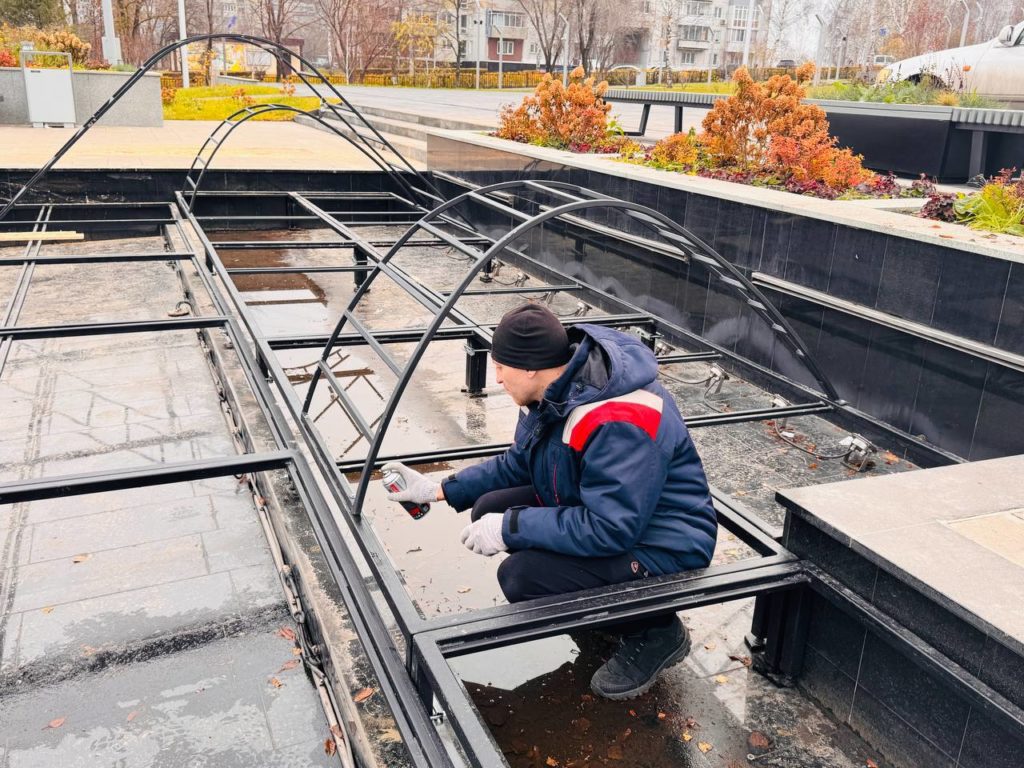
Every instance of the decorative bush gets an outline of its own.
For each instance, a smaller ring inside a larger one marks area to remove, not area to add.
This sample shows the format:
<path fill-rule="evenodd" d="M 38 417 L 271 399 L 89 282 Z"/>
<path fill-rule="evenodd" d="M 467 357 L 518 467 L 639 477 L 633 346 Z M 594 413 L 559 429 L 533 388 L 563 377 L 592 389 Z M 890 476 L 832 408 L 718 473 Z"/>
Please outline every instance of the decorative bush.
<path fill-rule="evenodd" d="M 18 62 L 14 54 L 5 48 L 0 48 L 0 67 L 18 67 Z"/>
<path fill-rule="evenodd" d="M 91 44 L 82 40 L 70 30 L 59 30 L 51 32 L 41 32 L 36 39 L 36 49 L 70 53 L 74 64 L 84 65 L 92 48 Z"/>
<path fill-rule="evenodd" d="M 172 86 L 161 86 L 161 100 L 164 105 L 170 105 L 174 103 L 178 89 Z"/>
<path fill-rule="evenodd" d="M 658 142 L 651 150 L 648 161 L 650 165 L 669 170 L 691 170 L 697 163 L 700 151 L 695 132 L 691 128 L 691 132 L 674 134 Z"/>
<path fill-rule="evenodd" d="M 525 97 L 519 107 L 508 105 L 502 109 L 499 126 L 496 136 L 524 143 L 582 152 L 601 151 L 614 151 L 622 144 L 623 138 L 610 127 L 608 116 L 611 106 L 601 98 L 607 89 L 607 82 L 595 83 L 594 77 L 584 78 L 584 68 L 578 67 L 570 73 L 567 87 L 549 74 L 545 75 L 532 94 Z"/>
<path fill-rule="evenodd" d="M 935 194 L 934 189 L 919 213 L 921 217 L 942 221 L 963 223 L 975 229 L 1024 237 L 1024 178 L 1013 179 L 1014 169 L 1004 169 L 1001 173 L 984 185 L 980 191 L 975 193 Z"/>

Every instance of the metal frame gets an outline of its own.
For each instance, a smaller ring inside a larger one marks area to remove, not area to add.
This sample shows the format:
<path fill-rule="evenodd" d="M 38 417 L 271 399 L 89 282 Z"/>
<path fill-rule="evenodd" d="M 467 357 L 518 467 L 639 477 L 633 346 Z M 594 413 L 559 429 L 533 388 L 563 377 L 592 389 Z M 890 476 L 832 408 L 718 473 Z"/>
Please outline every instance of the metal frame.
<path fill-rule="evenodd" d="M 467 392 L 480 393 L 493 325 L 478 323 L 455 307 L 461 296 L 517 292 L 499 287 L 469 290 L 474 279 L 501 257 L 523 264 L 553 283 L 545 291 L 572 291 L 613 312 L 607 317 L 566 320 L 638 327 L 651 347 L 661 333 L 694 343 L 699 352 L 664 356 L 663 363 L 727 358 L 809 400 L 788 408 L 752 410 L 690 418 L 690 427 L 706 426 L 825 411 L 878 426 L 843 403 L 788 323 L 752 282 L 698 238 L 658 212 L 569 184 L 531 181 L 506 182 L 469 190 L 445 201 L 430 180 L 418 172 L 325 80 L 342 107 L 324 104 L 360 140 L 356 145 L 388 175 L 396 190 L 383 196 L 405 208 L 347 224 L 314 201 L 346 196 L 289 194 L 287 216 L 195 216 L 201 178 L 223 140 L 243 122 L 274 107 L 241 110 L 213 132 L 190 169 L 191 192 L 177 193 L 170 219 L 132 221 L 163 225 L 170 259 L 181 274 L 181 261 L 190 260 L 218 315 L 178 320 L 25 328 L 14 325 L 39 255 L 27 247 L 20 279 L 0 330 L 0 368 L 15 338 L 193 329 L 202 335 L 219 328 L 227 335 L 273 436 L 275 451 L 232 458 L 0 485 L 0 502 L 145 485 L 238 470 L 285 469 L 294 482 L 415 766 L 453 764 L 430 720 L 432 698 L 438 697 L 472 765 L 500 765 L 503 761 L 487 729 L 447 663 L 448 658 L 584 627 L 605 625 L 628 618 L 765 594 L 777 604 L 766 639 L 771 658 L 785 668 L 796 669 L 800 661 L 803 594 L 809 580 L 804 568 L 753 515 L 720 493 L 713 494 L 720 522 L 758 555 L 747 561 L 633 583 L 433 619 L 421 616 L 361 510 L 371 473 L 380 462 L 383 437 L 419 360 L 432 340 L 467 340 Z M 636 248 L 704 267 L 717 286 L 736 295 L 809 370 L 824 396 L 576 279 L 511 247 L 542 226 L 554 227 L 580 243 L 598 242 L 624 254 Z M 330 335 L 270 339 L 262 335 L 231 276 L 275 272 L 353 272 L 357 292 Z M 341 346 L 367 345 L 398 378 L 381 418 L 369 423 L 336 381 L 328 363 Z M 309 413 L 317 384 L 324 373 L 332 395 L 370 446 L 354 493 Z M 370 331 L 353 312 L 382 273 L 434 316 L 424 329 Z M 407 657 L 401 658 L 342 533 L 273 398 L 268 381 L 274 384 L 383 594 L 406 641 Z M 406 246 L 446 245 L 470 257 L 473 263 L 455 291 L 437 292 L 423 285 L 390 261 Z M 210 241 L 200 221 L 291 220 L 324 225 L 340 237 L 330 242 Z M 312 268 L 225 268 L 218 251 L 275 248 L 351 248 L 355 264 Z M 200 35 L 158 51 L 0 210 L 1 221 L 84 133 L 150 68 L 171 51 L 190 42 L 223 39 L 250 43 L 272 53 L 287 50 L 267 40 L 240 35 Z M 304 402 L 300 400 L 274 350 L 322 347 Z M 504 450 L 502 445 L 457 447 L 406 458 L 436 461 L 488 455 Z M 416 219 L 396 241 L 370 241 L 351 228 L 364 223 L 407 224 Z M 646 229 L 645 237 L 591 220 L 590 213 L 609 210 Z M 187 254 L 170 252 L 173 231 L 187 244 L 186 224 L 192 226 L 201 248 Z M 387 353 L 387 343 L 417 342 L 409 362 L 402 367 Z M 155 259 L 154 255 L 116 254 L 107 258 L 81 258 L 92 263 Z M 479 211 L 492 220 L 486 235 L 469 223 Z M 55 206 L 43 206 L 34 225 L 45 227 Z M 340 111 L 364 123 L 369 132 L 353 129 Z M 397 155 L 399 166 L 383 158 L 378 146 Z M 369 193 L 347 195 L 349 200 L 384 199 Z M 937 452 L 937 462 L 952 460 Z"/>
<path fill-rule="evenodd" d="M 169 252 L 158 254 L 118 254 L 42 257 L 39 253 L 42 241 L 29 241 L 24 256 L 10 261 L 23 267 L 0 329 L 0 374 L 14 340 L 195 330 L 207 350 L 208 361 L 225 395 L 233 420 L 241 410 L 233 395 L 209 332 L 222 331 L 240 367 L 274 443 L 274 450 L 253 453 L 254 443 L 242 422 L 234 421 L 235 436 L 245 452 L 231 456 L 4 483 L 0 483 L 0 505 L 233 475 L 250 476 L 258 488 L 257 472 L 285 471 L 310 519 L 330 571 L 341 592 L 348 614 L 364 646 L 371 666 L 409 752 L 412 764 L 420 768 L 455 765 L 431 720 L 431 713 L 418 697 L 391 636 L 359 569 L 333 521 L 332 513 L 308 464 L 295 446 L 295 440 L 248 343 L 197 252 Z M 195 298 L 181 268 L 184 261 L 193 269 L 218 314 L 161 320 L 72 324 L 47 326 L 18 326 L 17 321 L 36 263 L 83 263 L 115 265 L 130 261 L 170 261 L 175 265 L 187 300 L 194 309 Z M 164 204 L 174 225 L 164 228 L 165 241 L 170 249 L 174 229 L 184 244 L 189 242 L 175 206 Z M 32 231 L 44 231 L 56 205 L 41 205 Z M 299 627 L 306 634 L 318 631 L 313 620 Z M 302 638 L 311 647 L 316 643 Z"/>

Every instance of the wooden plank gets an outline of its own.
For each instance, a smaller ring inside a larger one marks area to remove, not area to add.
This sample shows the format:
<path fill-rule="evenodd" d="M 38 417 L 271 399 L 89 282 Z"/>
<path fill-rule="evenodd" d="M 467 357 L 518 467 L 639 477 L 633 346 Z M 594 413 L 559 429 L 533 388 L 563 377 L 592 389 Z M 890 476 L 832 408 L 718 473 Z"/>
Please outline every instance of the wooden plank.
<path fill-rule="evenodd" d="M 0 232 L 0 242 L 52 241 L 63 241 L 84 240 L 84 234 L 76 231 L 46 231 L 42 232 Z"/>

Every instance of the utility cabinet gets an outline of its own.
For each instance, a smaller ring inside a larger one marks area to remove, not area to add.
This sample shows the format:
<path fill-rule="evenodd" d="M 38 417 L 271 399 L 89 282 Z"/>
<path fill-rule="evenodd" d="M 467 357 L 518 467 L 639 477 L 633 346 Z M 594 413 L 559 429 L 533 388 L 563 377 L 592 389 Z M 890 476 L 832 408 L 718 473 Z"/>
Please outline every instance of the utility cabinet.
<path fill-rule="evenodd" d="M 59 125 L 63 127 L 73 127 L 76 121 L 75 105 L 72 84 L 72 58 L 70 53 L 29 50 L 21 50 L 21 62 L 30 122 L 36 127 Z M 66 67 L 32 67 L 29 61 L 42 56 L 66 59 Z"/>

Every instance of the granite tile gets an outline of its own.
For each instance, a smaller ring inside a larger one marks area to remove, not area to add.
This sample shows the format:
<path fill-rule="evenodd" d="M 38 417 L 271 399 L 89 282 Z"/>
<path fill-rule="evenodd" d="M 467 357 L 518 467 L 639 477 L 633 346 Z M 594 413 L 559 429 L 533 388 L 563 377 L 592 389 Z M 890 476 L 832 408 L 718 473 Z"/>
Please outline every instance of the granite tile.
<path fill-rule="evenodd" d="M 875 305 L 880 283 L 881 274 L 888 237 L 882 233 L 840 226 L 837 229 L 830 274 L 826 290 L 831 295 L 871 307 Z"/>
<path fill-rule="evenodd" d="M 761 256 L 757 267 L 758 271 L 778 277 L 782 277 L 785 271 L 793 222 L 800 218 L 795 215 L 781 212 L 769 211 L 766 217 L 762 242 Z"/>
<path fill-rule="evenodd" d="M 881 277 L 880 286 L 875 308 L 916 322 L 928 324 L 931 320 L 935 304 L 939 275 L 945 256 L 945 249 L 908 239 L 892 238 L 887 245 Z"/>
<path fill-rule="evenodd" d="M 958 768 L 1020 768 L 1024 754 L 1024 738 L 1019 729 L 1013 731 L 1001 724 L 994 723 L 982 710 L 973 710 L 959 758 Z"/>
<path fill-rule="evenodd" d="M 983 664 L 983 652 L 987 644 L 986 635 L 925 596 L 918 590 L 880 568 L 872 601 L 874 605 L 926 642 L 972 674 L 977 675 Z"/>
<path fill-rule="evenodd" d="M 948 253 L 943 262 L 934 311 L 931 323 L 932 327 L 987 344 L 994 342 L 1001 312 L 1007 291 L 1010 268 L 1010 262 L 970 253 Z"/>
<path fill-rule="evenodd" d="M 1011 265 L 1004 302 L 1001 310 L 995 345 L 1003 349 L 1020 354 L 1024 354 L 1024 263 L 1015 263 Z"/>
<path fill-rule="evenodd" d="M 853 701 L 855 685 L 853 679 L 843 673 L 822 655 L 811 647 L 805 651 L 804 665 L 798 683 L 799 688 L 814 699 L 841 722 L 845 722 L 849 716 Z"/>
<path fill-rule="evenodd" d="M 992 363 L 989 367 L 989 371 L 981 401 L 973 442 L 968 458 L 974 461 L 1024 453 L 1024 429 L 1007 429 L 1007 425 L 1024 423 L 1024 373 Z"/>
<path fill-rule="evenodd" d="M 831 269 L 836 232 L 836 225 L 831 222 L 817 219 L 800 218 L 793 223 L 791 231 L 784 278 L 799 285 L 821 291 L 826 290 Z"/>
<path fill-rule="evenodd" d="M 915 404 L 919 386 L 923 355 L 928 342 L 883 326 L 875 326 L 872 331 L 859 395 L 856 401 L 857 407 L 881 419 L 898 429 L 909 430 L 915 411 Z"/>
<path fill-rule="evenodd" d="M 849 680 L 851 684 L 850 693 L 852 697 L 852 683 L 857 679 L 866 637 L 866 629 L 860 622 L 821 596 L 815 595 L 812 600 L 807 641 L 809 647 L 819 654 L 822 660 L 834 668 L 836 672 Z M 846 711 L 837 714 L 842 720 L 848 716 L 851 700 L 846 701 Z"/>
<path fill-rule="evenodd" d="M 912 726 L 948 756 L 958 755 L 971 706 L 946 686 L 939 683 L 888 644 L 869 633 L 865 645 L 857 686 L 858 699 L 864 690 Z"/>
<path fill-rule="evenodd" d="M 914 435 L 923 436 L 930 442 L 962 456 L 970 455 L 981 398 L 989 365 L 984 361 L 944 346 L 927 345 L 922 363 L 920 384 L 909 430 Z"/>
<path fill-rule="evenodd" d="M 864 557 L 812 525 L 791 514 L 786 533 L 785 545 L 791 552 L 826 568 L 830 574 L 859 595 L 870 600 L 874 590 L 878 567 Z"/>
<path fill-rule="evenodd" d="M 978 654 L 979 678 L 988 685 L 1019 707 L 1024 708 L 1024 656 L 1019 648 L 1014 650 L 991 636 L 985 642 L 983 650 Z M 1024 638 L 1018 638 L 1020 646 L 1024 646 Z"/>
<path fill-rule="evenodd" d="M 935 745 L 926 739 L 914 726 L 903 719 L 862 688 L 858 687 L 849 721 L 851 728 L 882 754 L 892 765 L 919 768 L 955 768 L 956 762 L 953 757 L 943 752 Z"/>
<path fill-rule="evenodd" d="M 717 252 L 736 267 L 752 267 L 751 232 L 753 225 L 755 207 L 723 200 L 719 205 L 718 222 L 713 244 Z"/>
<path fill-rule="evenodd" d="M 684 222 L 685 228 L 706 244 L 712 243 L 718 226 L 718 222 L 720 199 L 702 195 L 690 194 L 687 199 Z"/>
<path fill-rule="evenodd" d="M 874 326 L 867 321 L 825 309 L 822 314 L 818 341 L 815 352 L 815 360 L 841 396 L 850 403 L 857 403 L 862 386 L 864 366 L 868 352 L 868 343 Z"/>

